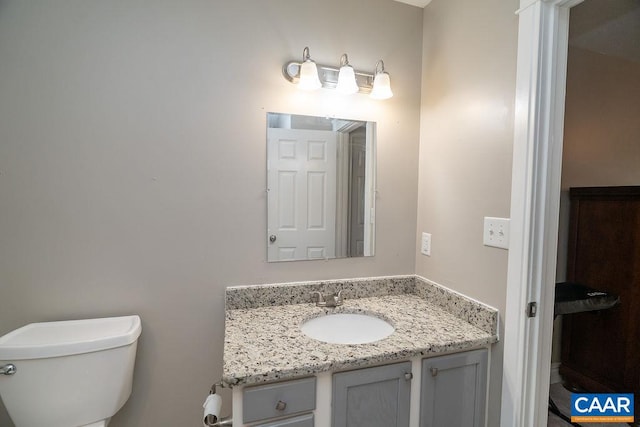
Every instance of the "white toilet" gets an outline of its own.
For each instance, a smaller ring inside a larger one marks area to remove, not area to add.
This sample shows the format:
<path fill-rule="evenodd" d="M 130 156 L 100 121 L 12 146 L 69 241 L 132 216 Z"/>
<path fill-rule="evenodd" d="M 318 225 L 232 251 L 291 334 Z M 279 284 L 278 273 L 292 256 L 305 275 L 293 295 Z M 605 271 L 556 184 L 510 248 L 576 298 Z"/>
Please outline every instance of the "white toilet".
<path fill-rule="evenodd" d="M 131 394 L 134 365 L 138 338 L 141 332 L 141 320 L 137 315 L 120 317 L 55 322 L 33 323 L 0 337 L 0 396 L 16 427 L 105 427 L 110 419 L 124 404 Z"/>

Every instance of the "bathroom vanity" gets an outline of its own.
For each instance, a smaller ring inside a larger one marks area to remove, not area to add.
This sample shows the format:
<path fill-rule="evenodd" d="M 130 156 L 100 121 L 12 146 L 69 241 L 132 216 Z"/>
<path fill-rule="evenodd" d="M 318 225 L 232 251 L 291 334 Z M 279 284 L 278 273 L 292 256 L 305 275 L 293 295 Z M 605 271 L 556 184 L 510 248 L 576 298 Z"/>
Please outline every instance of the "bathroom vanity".
<path fill-rule="evenodd" d="M 417 276 L 395 277 L 227 288 L 223 382 L 233 387 L 233 425 L 258 427 L 342 427 L 358 425 L 411 427 L 448 426 L 485 426 L 485 416 L 488 362 L 490 346 L 497 341 L 498 314 L 496 310 Z M 358 344 L 337 344 L 320 341 L 304 334 L 300 326 L 310 319 L 337 313 L 363 314 L 383 320 L 393 326 L 394 332 L 380 340 Z M 335 307 L 319 307 L 312 300 L 312 293 L 327 295 L 340 291 L 344 303 Z"/>

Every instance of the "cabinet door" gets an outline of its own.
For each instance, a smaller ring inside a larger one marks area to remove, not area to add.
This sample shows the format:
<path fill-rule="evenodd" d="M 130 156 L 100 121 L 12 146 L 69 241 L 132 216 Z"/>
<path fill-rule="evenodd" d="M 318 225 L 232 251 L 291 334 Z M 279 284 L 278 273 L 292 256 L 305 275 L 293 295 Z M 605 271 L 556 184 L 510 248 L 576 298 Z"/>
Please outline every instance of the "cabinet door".
<path fill-rule="evenodd" d="M 411 365 L 410 361 L 396 364 L 333 374 L 333 382 L 332 427 L 408 427 L 409 422 Z"/>
<path fill-rule="evenodd" d="M 484 427 L 485 417 L 487 374 L 487 349 L 473 351 L 425 359 L 422 363 L 422 373 L 420 407 L 420 427 Z"/>

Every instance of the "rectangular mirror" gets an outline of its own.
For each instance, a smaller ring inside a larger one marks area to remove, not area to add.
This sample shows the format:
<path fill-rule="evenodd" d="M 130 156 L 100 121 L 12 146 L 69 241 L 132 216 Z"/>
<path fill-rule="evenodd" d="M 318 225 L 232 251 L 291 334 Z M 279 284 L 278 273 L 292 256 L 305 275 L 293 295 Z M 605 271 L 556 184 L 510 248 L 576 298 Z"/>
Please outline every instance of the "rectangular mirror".
<path fill-rule="evenodd" d="M 273 113 L 267 113 L 267 189 L 268 199 L 267 248 L 268 262 L 370 256 L 374 256 L 375 236 L 375 123 L 355 120 Z"/>

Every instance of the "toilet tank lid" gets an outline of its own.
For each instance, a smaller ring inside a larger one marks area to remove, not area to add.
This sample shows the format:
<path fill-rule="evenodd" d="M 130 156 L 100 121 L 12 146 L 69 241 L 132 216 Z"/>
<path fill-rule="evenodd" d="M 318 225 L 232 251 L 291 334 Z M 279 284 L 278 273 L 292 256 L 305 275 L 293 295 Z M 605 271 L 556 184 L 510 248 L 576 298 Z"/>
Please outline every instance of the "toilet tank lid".
<path fill-rule="evenodd" d="M 0 361 L 4 361 L 46 358 L 93 352 L 128 345 L 136 341 L 141 333 L 141 321 L 139 315 L 128 316 L 64 321 L 33 323 L 22 327 L 0 337 Z"/>

